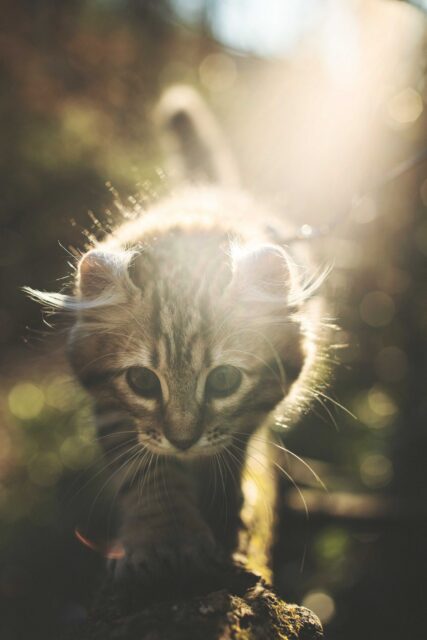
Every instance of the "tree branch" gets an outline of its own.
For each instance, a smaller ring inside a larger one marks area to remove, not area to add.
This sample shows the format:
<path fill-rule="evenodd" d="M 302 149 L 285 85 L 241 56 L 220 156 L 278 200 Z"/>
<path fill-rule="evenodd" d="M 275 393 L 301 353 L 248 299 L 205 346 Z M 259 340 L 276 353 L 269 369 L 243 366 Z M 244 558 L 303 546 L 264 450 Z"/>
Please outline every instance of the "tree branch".
<path fill-rule="evenodd" d="M 171 598 L 161 602 L 148 602 L 134 594 L 133 598 L 121 596 L 107 583 L 101 590 L 89 619 L 85 624 L 67 635 L 63 640 L 282 640 L 321 640 L 323 635 L 320 623 L 315 615 L 307 609 L 296 605 L 286 604 L 277 597 L 263 579 L 236 563 L 224 577 L 224 588 L 216 589 L 205 594 Z"/>

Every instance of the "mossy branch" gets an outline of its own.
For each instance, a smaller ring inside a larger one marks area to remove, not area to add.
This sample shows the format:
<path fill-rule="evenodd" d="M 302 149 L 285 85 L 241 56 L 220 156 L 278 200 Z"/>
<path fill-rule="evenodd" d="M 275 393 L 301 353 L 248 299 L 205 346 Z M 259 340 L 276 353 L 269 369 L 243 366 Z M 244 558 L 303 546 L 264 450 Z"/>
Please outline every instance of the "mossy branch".
<path fill-rule="evenodd" d="M 121 597 L 106 584 L 99 594 L 97 602 L 88 621 L 62 640 L 321 640 L 323 635 L 320 623 L 315 615 L 306 608 L 285 603 L 277 597 L 263 579 L 236 564 L 224 578 L 224 588 L 214 590 L 203 595 L 194 595 L 187 598 L 170 598 L 164 601 L 144 604 L 143 599 L 138 604 L 135 596 L 132 602 Z"/>

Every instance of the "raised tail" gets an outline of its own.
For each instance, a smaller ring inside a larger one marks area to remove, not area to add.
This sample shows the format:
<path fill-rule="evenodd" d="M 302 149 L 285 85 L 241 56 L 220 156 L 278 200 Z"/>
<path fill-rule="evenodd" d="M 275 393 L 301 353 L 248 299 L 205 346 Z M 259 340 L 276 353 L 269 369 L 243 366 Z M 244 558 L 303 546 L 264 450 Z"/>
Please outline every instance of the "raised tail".
<path fill-rule="evenodd" d="M 172 176 L 182 182 L 183 181 L 200 184 L 213 183 L 228 187 L 237 187 L 239 182 L 236 168 L 230 151 L 223 135 L 213 115 L 199 94 L 189 86 L 181 85 L 174 85 L 166 90 L 160 99 L 156 112 L 157 121 L 162 132 L 165 149 L 168 157 Z"/>

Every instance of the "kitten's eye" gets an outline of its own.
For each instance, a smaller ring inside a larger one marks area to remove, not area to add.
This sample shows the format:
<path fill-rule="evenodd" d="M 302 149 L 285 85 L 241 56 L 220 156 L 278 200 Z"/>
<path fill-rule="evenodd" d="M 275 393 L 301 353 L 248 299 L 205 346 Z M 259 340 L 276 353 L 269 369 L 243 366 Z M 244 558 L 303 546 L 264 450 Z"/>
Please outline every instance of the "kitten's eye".
<path fill-rule="evenodd" d="M 161 397 L 161 387 L 159 379 L 153 371 L 144 367 L 130 367 L 126 373 L 126 378 L 129 385 L 134 392 L 139 395 L 148 398 L 152 398 Z"/>
<path fill-rule="evenodd" d="M 242 378 L 241 371 L 235 367 L 230 365 L 223 365 L 215 368 L 209 374 L 206 381 L 206 390 L 210 395 L 218 397 L 224 397 L 232 394 L 240 385 Z"/>

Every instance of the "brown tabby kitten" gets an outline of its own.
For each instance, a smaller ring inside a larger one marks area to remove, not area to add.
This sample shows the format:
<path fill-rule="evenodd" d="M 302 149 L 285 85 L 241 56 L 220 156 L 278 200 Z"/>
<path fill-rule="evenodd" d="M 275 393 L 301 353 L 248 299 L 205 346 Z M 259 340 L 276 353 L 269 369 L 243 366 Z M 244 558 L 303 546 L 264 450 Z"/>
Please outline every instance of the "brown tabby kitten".
<path fill-rule="evenodd" d="M 313 300 L 318 282 L 308 277 L 306 268 L 277 242 L 289 232 L 282 220 L 263 210 L 246 195 L 224 188 L 191 187 L 154 206 L 135 220 L 121 226 L 79 260 L 74 296 L 33 292 L 33 296 L 47 304 L 71 310 L 76 319 L 69 338 L 69 358 L 76 374 L 93 399 L 98 434 L 118 489 L 121 518 L 119 536 L 126 555 L 113 565 L 116 577 L 131 574 L 150 588 L 164 576 L 189 577 L 213 573 L 235 548 L 242 502 L 240 476 L 249 438 L 277 407 L 281 415 L 289 415 L 299 406 L 304 388 L 316 364 L 320 319 Z M 168 122 L 187 143 L 196 130 L 197 115 L 181 106 L 168 112 Z M 202 168 L 206 149 L 201 142 L 197 167 Z M 209 159 L 211 177 L 215 172 L 215 160 Z"/>

